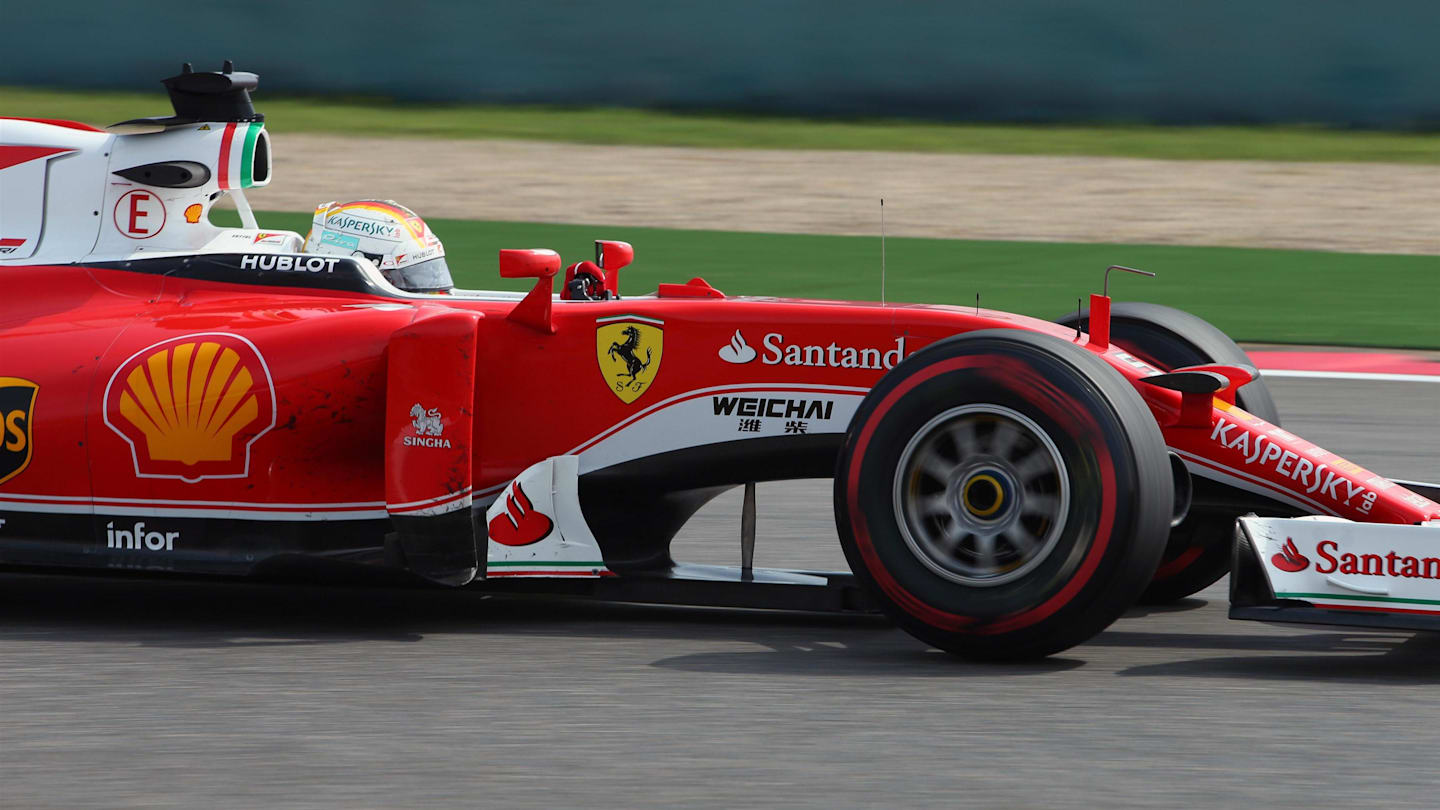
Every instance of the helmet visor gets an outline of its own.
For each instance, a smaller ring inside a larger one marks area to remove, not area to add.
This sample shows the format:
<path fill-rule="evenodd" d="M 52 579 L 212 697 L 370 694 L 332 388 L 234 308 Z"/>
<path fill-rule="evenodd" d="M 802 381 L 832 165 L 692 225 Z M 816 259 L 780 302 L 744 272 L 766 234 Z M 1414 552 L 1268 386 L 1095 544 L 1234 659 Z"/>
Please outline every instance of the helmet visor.
<path fill-rule="evenodd" d="M 381 271 L 388 281 L 399 289 L 411 292 L 436 292 L 447 291 L 453 288 L 453 281 L 444 257 L 443 256 L 401 268 L 388 268 Z"/>

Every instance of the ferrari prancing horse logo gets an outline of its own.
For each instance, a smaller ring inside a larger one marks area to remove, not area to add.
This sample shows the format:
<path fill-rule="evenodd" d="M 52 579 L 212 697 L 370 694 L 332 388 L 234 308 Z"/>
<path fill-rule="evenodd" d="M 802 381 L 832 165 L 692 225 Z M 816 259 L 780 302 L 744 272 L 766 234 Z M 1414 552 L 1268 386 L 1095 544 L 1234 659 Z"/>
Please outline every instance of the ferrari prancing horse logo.
<path fill-rule="evenodd" d="M 622 401 L 628 404 L 638 399 L 649 387 L 656 377 L 661 363 L 663 346 L 663 321 L 634 315 L 625 315 L 597 319 L 596 345 L 599 369 L 608 387 Z"/>

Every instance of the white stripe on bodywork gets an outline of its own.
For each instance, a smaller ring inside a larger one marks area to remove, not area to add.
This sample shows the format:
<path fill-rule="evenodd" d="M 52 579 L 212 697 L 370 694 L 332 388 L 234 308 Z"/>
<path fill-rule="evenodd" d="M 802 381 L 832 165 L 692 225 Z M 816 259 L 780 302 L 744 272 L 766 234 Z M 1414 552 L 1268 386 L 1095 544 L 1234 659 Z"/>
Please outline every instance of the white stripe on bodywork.
<path fill-rule="evenodd" d="M 1283 501 L 1302 509 L 1329 515 L 1339 515 L 1336 511 L 1315 501 L 1285 489 L 1265 479 L 1218 463 L 1211 459 L 1200 457 L 1177 448 L 1168 448 L 1184 459 L 1187 467 L 1192 474 L 1230 485 L 1242 490 L 1262 495 L 1269 498 Z"/>
<path fill-rule="evenodd" d="M 411 502 L 396 504 L 385 504 L 390 513 L 402 512 L 421 514 L 438 514 L 453 511 L 459 507 L 457 503 L 468 507 L 471 488 L 467 487 L 463 490 L 450 492 L 440 496 Z M 431 507 L 427 509 L 422 507 Z"/>
<path fill-rule="evenodd" d="M 1440 383 L 1440 375 L 1363 372 L 1322 371 L 1279 369 L 1262 369 L 1262 377 L 1314 379 L 1354 380 L 1362 381 Z"/>
<path fill-rule="evenodd" d="M 663 320 L 649 317 L 634 315 L 619 315 L 596 318 L 596 325 L 601 324 L 628 321 L 633 321 L 651 324 L 658 326 L 663 326 Z"/>
<path fill-rule="evenodd" d="M 785 436 L 787 421 L 805 422 L 807 434 L 844 433 L 864 397 L 864 394 L 840 394 L 832 392 L 763 389 L 752 391 L 699 393 L 619 429 L 579 452 L 581 474 L 652 455 L 682 449 L 737 440 Z M 712 397 L 730 395 L 774 399 L 803 399 L 833 402 L 828 419 L 813 419 L 715 414 Z M 759 420 L 759 429 L 752 432 L 739 432 L 738 427 L 741 419 Z"/>
<path fill-rule="evenodd" d="M 306 521 L 379 519 L 387 517 L 383 502 L 288 504 L 272 504 L 245 502 L 151 500 L 64 496 L 0 494 L 0 511 L 64 514 L 104 514 L 167 517 L 187 517 L 273 521 Z"/>
<path fill-rule="evenodd" d="M 729 429 L 700 432 L 700 425 L 675 418 L 671 413 L 675 408 L 697 400 L 710 407 L 708 396 L 729 394 L 775 398 L 830 398 L 835 400 L 835 406 L 824 430 L 812 431 L 819 433 L 844 432 L 860 402 L 869 391 L 866 387 L 795 383 L 745 383 L 696 389 L 669 397 L 615 424 L 577 445 L 563 455 L 580 455 L 580 472 L 584 473 L 649 455 L 732 440 L 778 435 L 772 432 L 738 433 L 734 420 L 739 416 L 716 417 L 712 410 L 704 415 L 704 419 L 725 421 Z M 483 503 L 508 486 L 509 481 L 474 491 L 478 501 Z M 655 439 L 655 435 L 670 431 L 663 442 Z"/>

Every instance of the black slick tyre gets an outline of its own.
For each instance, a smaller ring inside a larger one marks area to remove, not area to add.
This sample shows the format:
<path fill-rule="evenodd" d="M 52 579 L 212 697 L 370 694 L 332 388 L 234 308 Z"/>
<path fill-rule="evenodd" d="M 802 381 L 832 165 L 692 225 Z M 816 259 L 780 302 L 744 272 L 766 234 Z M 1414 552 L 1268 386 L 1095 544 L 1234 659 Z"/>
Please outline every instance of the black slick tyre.
<path fill-rule="evenodd" d="M 1015 330 L 984 330 L 941 340 L 906 359 L 882 379 L 858 409 L 837 462 L 834 505 L 842 546 L 854 573 L 901 628 L 945 651 L 975 659 L 1040 658 L 1083 642 L 1105 628 L 1134 602 L 1152 578 L 1168 532 L 1173 489 L 1162 435 L 1139 395 L 1117 371 L 1091 352 L 1052 336 Z"/>
<path fill-rule="evenodd" d="M 1212 324 L 1192 314 L 1166 306 L 1137 302 L 1123 302 L 1112 305 L 1111 339 L 1114 344 L 1164 370 L 1209 363 L 1253 365 L 1252 361 L 1236 343 Z M 1164 604 L 1187 597 L 1213 584 L 1229 571 L 1235 517 L 1249 509 L 1225 510 L 1195 508 L 1173 529 L 1155 578 L 1139 601 L 1149 604 Z M 1278 427 L 1281 418 L 1263 379 L 1257 379 L 1237 391 L 1238 406 Z M 1060 318 L 1057 323 L 1089 330 L 1087 310 Z"/>

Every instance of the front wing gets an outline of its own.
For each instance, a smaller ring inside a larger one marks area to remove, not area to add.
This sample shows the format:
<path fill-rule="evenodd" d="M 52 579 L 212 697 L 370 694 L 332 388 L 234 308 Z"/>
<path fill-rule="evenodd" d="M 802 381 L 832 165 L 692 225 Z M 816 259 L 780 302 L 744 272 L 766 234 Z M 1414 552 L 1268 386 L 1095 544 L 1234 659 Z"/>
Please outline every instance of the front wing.
<path fill-rule="evenodd" d="M 1289 519 L 1248 517 L 1238 519 L 1231 577 L 1230 618 L 1407 630 L 1440 630 L 1440 522 L 1412 525 L 1358 523 L 1336 518 L 1310 517 Z"/>

